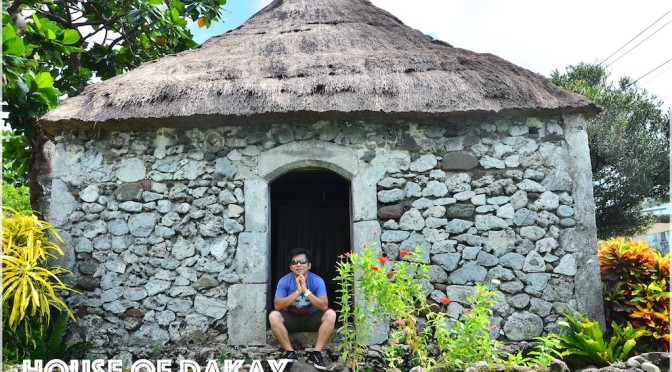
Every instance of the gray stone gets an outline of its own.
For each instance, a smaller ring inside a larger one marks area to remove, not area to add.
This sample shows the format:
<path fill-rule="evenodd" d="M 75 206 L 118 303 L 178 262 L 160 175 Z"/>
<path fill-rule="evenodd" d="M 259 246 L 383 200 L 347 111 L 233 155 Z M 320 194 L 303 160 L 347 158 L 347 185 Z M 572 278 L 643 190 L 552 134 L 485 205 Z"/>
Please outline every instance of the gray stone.
<path fill-rule="evenodd" d="M 111 289 L 105 290 L 100 294 L 100 297 L 101 301 L 106 302 L 111 302 L 116 301 L 120 298 L 122 294 L 122 290 L 120 287 L 116 287 Z"/>
<path fill-rule="evenodd" d="M 520 229 L 520 236 L 525 239 L 528 239 L 532 241 L 536 241 L 540 239 L 545 236 L 545 230 L 539 227 L 535 226 L 525 226 Z"/>
<path fill-rule="evenodd" d="M 422 196 L 441 197 L 445 196 L 448 192 L 447 186 L 443 183 L 438 181 L 433 180 L 428 182 L 426 186 L 422 192 Z"/>
<path fill-rule="evenodd" d="M 411 209 L 403 214 L 401 218 L 399 223 L 400 229 L 405 230 L 417 231 L 422 230 L 425 226 L 425 221 L 422 217 L 421 213 L 416 209 Z"/>
<path fill-rule="evenodd" d="M 527 256 L 524 263 L 523 271 L 528 273 L 539 272 L 543 272 L 546 270 L 546 266 L 545 262 L 543 258 L 540 254 L 535 251 L 531 251 Z"/>
<path fill-rule="evenodd" d="M 519 189 L 528 192 L 542 192 L 546 191 L 546 188 L 542 185 L 537 182 L 533 181 L 529 179 L 526 179 L 521 182 L 517 184 L 516 185 Z"/>
<path fill-rule="evenodd" d="M 574 215 L 574 210 L 572 207 L 564 205 L 560 205 L 556 211 L 556 214 L 561 218 L 565 218 L 570 217 Z"/>
<path fill-rule="evenodd" d="M 571 176 L 566 170 L 558 169 L 554 169 L 545 177 L 541 183 L 547 190 L 552 191 L 563 191 L 572 192 L 573 185 L 573 181 Z"/>
<path fill-rule="evenodd" d="M 456 200 L 455 198 L 438 198 L 433 201 L 433 205 L 439 206 L 450 205 L 448 204 L 453 204 L 457 201 Z"/>
<path fill-rule="evenodd" d="M 523 294 L 519 294 L 509 297 L 508 299 L 508 303 L 513 307 L 517 309 L 523 309 L 527 307 L 527 306 L 530 302 L 530 296 L 526 294 L 522 293 Z"/>
<path fill-rule="evenodd" d="M 238 245 L 236 252 L 235 271 L 241 278 L 244 283 L 268 283 L 268 272 L 266 265 L 258 264 L 261 262 L 267 262 L 266 249 L 266 233 L 240 233 Z M 381 231 L 379 229 L 375 231 Z"/>
<path fill-rule="evenodd" d="M 381 203 L 391 203 L 399 201 L 405 199 L 405 194 L 403 190 L 399 189 L 393 189 L 391 190 L 382 190 L 377 193 L 378 199 Z"/>
<path fill-rule="evenodd" d="M 145 288 L 133 287 L 129 288 L 125 288 L 123 292 L 123 297 L 128 300 L 133 301 L 138 301 L 143 299 L 147 297 L 147 292 Z"/>
<path fill-rule="evenodd" d="M 117 236 L 121 236 L 126 234 L 130 231 L 126 222 L 122 220 L 114 220 L 109 222 L 108 221 L 108 226 L 109 232 L 113 235 Z"/>
<path fill-rule="evenodd" d="M 429 265 L 428 268 L 427 274 L 429 278 L 431 283 L 447 283 L 448 281 L 448 276 L 443 268 L 439 266 L 433 265 Z"/>
<path fill-rule="evenodd" d="M 523 176 L 525 178 L 531 179 L 535 181 L 539 181 L 543 179 L 545 176 L 544 172 L 534 169 L 526 169 Z"/>
<path fill-rule="evenodd" d="M 515 279 L 515 275 L 511 270 L 504 268 L 500 266 L 496 266 L 488 271 L 487 280 L 493 280 L 495 279 L 501 281 L 507 281 Z"/>
<path fill-rule="evenodd" d="M 478 158 L 468 153 L 462 152 L 452 152 L 444 155 L 441 164 L 441 168 L 446 171 L 461 170 L 469 170 L 475 168 L 479 163 Z"/>
<path fill-rule="evenodd" d="M 225 219 L 223 225 L 224 230 L 229 234 L 233 235 L 243 231 L 244 227 L 239 223 L 235 220 L 231 219 Z"/>
<path fill-rule="evenodd" d="M 428 217 L 425 222 L 427 227 L 435 229 L 447 225 L 448 221 L 447 219 L 443 218 Z"/>
<path fill-rule="evenodd" d="M 482 247 L 476 247 L 468 246 L 463 248 L 462 253 L 462 258 L 466 260 L 475 260 L 482 251 Z"/>
<path fill-rule="evenodd" d="M 209 275 L 205 274 L 206 275 L 201 276 L 198 280 L 193 286 L 196 290 L 201 291 L 201 290 L 216 287 L 219 285 L 219 282 L 214 278 Z"/>
<path fill-rule="evenodd" d="M 559 263 L 553 271 L 555 273 L 564 275 L 573 276 L 576 274 L 577 270 L 576 260 L 572 254 L 569 254 L 562 257 Z"/>
<path fill-rule="evenodd" d="M 466 243 L 468 245 L 476 247 L 481 245 L 482 244 L 482 240 L 481 236 L 477 235 L 469 234 L 460 234 L 462 235 L 455 236 L 454 239 L 458 241 Z"/>
<path fill-rule="evenodd" d="M 438 162 L 435 156 L 427 154 L 429 155 L 423 155 L 421 156 L 410 164 L 410 170 L 416 172 L 425 172 L 435 168 Z"/>
<path fill-rule="evenodd" d="M 556 224 L 559 222 L 559 218 L 554 214 L 546 210 L 542 210 L 544 211 L 539 212 L 536 219 L 536 223 L 541 226 L 546 227 Z"/>
<path fill-rule="evenodd" d="M 227 205 L 232 204 L 237 202 L 236 197 L 228 190 L 222 190 L 218 195 L 218 201 L 223 205 Z"/>
<path fill-rule="evenodd" d="M 380 181 L 379 180 L 378 185 L 385 188 L 397 188 L 402 187 L 406 184 L 406 180 L 402 178 L 386 177 Z"/>
<path fill-rule="evenodd" d="M 541 317 L 545 317 L 551 314 L 552 304 L 546 301 L 540 299 L 534 298 L 530 298 L 530 307 L 529 311 Z"/>
<path fill-rule="evenodd" d="M 497 257 L 500 257 L 511 250 L 515 243 L 515 235 L 513 231 L 509 229 L 506 230 L 492 231 L 489 232 L 487 237 L 483 239 L 483 245 L 485 250 L 491 253 Z"/>
<path fill-rule="evenodd" d="M 381 236 L 381 241 L 384 242 L 400 242 L 406 239 L 411 235 L 408 231 L 385 230 Z"/>
<path fill-rule="evenodd" d="M 475 218 L 475 224 L 476 228 L 480 231 L 486 231 L 498 229 L 505 229 L 509 226 L 504 220 L 498 217 L 491 215 L 477 215 Z"/>
<path fill-rule="evenodd" d="M 548 191 L 544 191 L 534 203 L 535 207 L 541 210 L 556 210 L 559 206 L 559 196 L 555 193 Z"/>
<path fill-rule="evenodd" d="M 460 173 L 449 177 L 445 182 L 445 183 L 448 188 L 449 192 L 456 193 L 472 190 L 471 189 L 470 181 L 471 183 L 471 178 L 468 174 L 464 173 Z"/>
<path fill-rule="evenodd" d="M 195 180 L 204 173 L 208 162 L 203 161 L 189 160 L 184 160 L 180 161 L 180 168 L 174 173 L 173 178 L 176 180 Z"/>
<path fill-rule="evenodd" d="M 505 282 L 499 285 L 499 290 L 506 293 L 517 293 L 521 291 L 524 287 L 523 283 L 519 281 L 512 281 L 508 282 Z"/>
<path fill-rule="evenodd" d="M 526 192 L 522 190 L 517 190 L 510 198 L 510 202 L 511 204 L 514 208 L 516 210 L 526 207 L 528 204 L 528 197 L 527 192 Z"/>
<path fill-rule="evenodd" d="M 498 260 L 496 256 L 493 255 L 483 251 L 482 251 L 478 254 L 477 259 L 477 263 L 482 266 L 486 267 L 490 267 L 494 266 L 498 264 Z"/>
<path fill-rule="evenodd" d="M 512 197 L 504 196 L 495 196 L 497 197 L 492 197 L 487 199 L 487 204 L 496 205 L 498 206 L 506 204 L 510 202 L 511 198 Z"/>
<path fill-rule="evenodd" d="M 559 221 L 559 225 L 566 228 L 576 226 L 576 222 L 574 219 L 570 218 L 564 218 Z"/>
<path fill-rule="evenodd" d="M 93 250 L 93 246 L 92 241 L 86 238 L 80 238 L 75 240 L 75 246 L 74 248 L 76 253 L 83 253 L 92 252 Z"/>
<path fill-rule="evenodd" d="M 153 230 L 157 222 L 158 218 L 158 214 L 154 213 L 139 213 L 141 214 L 132 215 L 128 221 L 128 225 L 130 232 L 133 236 L 140 237 L 148 237 Z"/>
<path fill-rule="evenodd" d="M 158 324 L 152 323 L 145 323 L 140 328 L 140 329 L 130 334 L 126 341 L 128 346 L 134 346 L 147 347 L 147 345 L 166 345 L 170 340 L 170 334 L 159 326 Z"/>
<path fill-rule="evenodd" d="M 480 195 L 476 195 L 470 199 L 470 200 L 472 204 L 477 206 L 486 204 L 486 195 L 484 194 L 478 194 Z"/>
<path fill-rule="evenodd" d="M 77 202 L 74 197 L 69 191 L 67 186 L 61 179 L 53 179 L 51 187 L 51 203 L 48 212 L 48 221 L 57 228 L 68 222 L 70 215 L 77 209 Z"/>
<path fill-rule="evenodd" d="M 132 201 L 127 201 L 119 204 L 119 209 L 129 212 L 141 212 L 142 210 L 142 204 L 138 202 Z"/>
<path fill-rule="evenodd" d="M 451 272 L 456 270 L 461 258 L 461 253 L 446 253 L 444 254 L 436 254 L 431 257 L 431 261 L 436 264 L 441 265 L 446 271 Z"/>
<path fill-rule="evenodd" d="M 550 238 L 544 238 L 539 240 L 535 243 L 535 247 L 536 251 L 542 253 L 551 252 L 555 251 L 555 250 L 558 246 L 557 240 L 549 237 Z"/>
<path fill-rule="evenodd" d="M 426 198 L 420 198 L 413 202 L 411 206 L 414 208 L 419 209 L 426 209 L 430 208 L 435 205 L 432 201 Z"/>
<path fill-rule="evenodd" d="M 164 291 L 169 288 L 170 288 L 171 284 L 171 282 L 163 280 L 154 279 L 150 279 L 145 286 L 146 291 L 148 296 L 153 296 Z"/>
<path fill-rule="evenodd" d="M 522 208 L 517 210 L 514 214 L 513 219 L 513 224 L 520 226 L 531 226 L 535 224 L 537 216 L 537 213 L 530 210 L 526 208 Z"/>
<path fill-rule="evenodd" d="M 416 183 L 412 182 L 408 182 L 404 187 L 404 191 L 406 195 L 406 197 L 420 197 L 422 194 L 422 188 Z"/>
<path fill-rule="evenodd" d="M 545 290 L 551 277 L 551 274 L 547 273 L 531 273 L 527 275 L 527 281 L 532 288 L 533 289 L 538 292 L 541 292 Z"/>
<path fill-rule="evenodd" d="M 532 340 L 534 337 L 541 336 L 543 329 L 543 320 L 538 316 L 527 311 L 520 311 L 513 314 L 507 319 L 503 327 L 503 330 L 506 336 L 509 340 L 516 341 Z"/>
<path fill-rule="evenodd" d="M 266 345 L 266 282 L 262 284 L 236 284 L 231 286 L 228 291 L 228 302 L 229 314 L 227 318 L 228 323 L 229 343 L 233 345 Z"/>
<path fill-rule="evenodd" d="M 99 188 L 95 185 L 90 185 L 80 191 L 79 196 L 83 201 L 90 203 L 97 201 L 100 195 Z"/>
<path fill-rule="evenodd" d="M 422 213 L 423 218 L 424 217 L 430 217 L 441 218 L 445 217 L 446 213 L 446 207 L 442 206 L 434 206 L 430 208 L 429 208 Z"/>
<path fill-rule="evenodd" d="M 475 287 L 470 286 L 450 285 L 446 289 L 446 294 L 449 299 L 453 302 L 458 303 L 465 306 L 470 306 L 468 299 L 470 297 L 475 293 Z"/>
<path fill-rule="evenodd" d="M 465 201 L 470 199 L 475 196 L 475 192 L 470 190 L 465 191 L 459 192 L 453 195 L 454 198 L 458 201 Z"/>
<path fill-rule="evenodd" d="M 445 215 L 449 218 L 461 218 L 459 219 L 469 218 L 473 217 L 475 208 L 474 205 L 468 204 L 463 204 L 457 203 L 459 204 L 453 204 L 445 207 L 446 211 Z"/>
<path fill-rule="evenodd" d="M 465 284 L 469 282 L 479 283 L 484 281 L 487 275 L 487 270 L 473 261 L 471 261 L 451 273 L 449 277 L 449 282 L 452 284 Z"/>
<path fill-rule="evenodd" d="M 121 162 L 117 168 L 115 174 L 121 182 L 134 182 L 139 181 L 145 179 L 146 175 L 146 169 L 144 161 L 138 158 L 129 158 Z"/>
<path fill-rule="evenodd" d="M 221 319 L 225 316 L 229 309 L 226 302 L 210 298 L 200 295 L 196 295 L 194 302 L 194 309 L 197 313 L 216 319 Z"/>
<path fill-rule="evenodd" d="M 640 368 L 645 372 L 661 372 L 661 368 L 660 368 L 652 363 L 647 361 L 641 363 Z"/>
<path fill-rule="evenodd" d="M 113 272 L 121 274 L 125 273 L 126 269 L 126 264 L 120 261 L 114 260 L 116 261 L 110 261 L 106 263 L 105 262 L 105 267 L 109 270 Z"/>
<path fill-rule="evenodd" d="M 475 209 L 476 213 L 483 214 L 490 213 L 494 211 L 496 211 L 497 207 L 493 205 L 483 205 L 485 206 L 480 206 Z"/>
<path fill-rule="evenodd" d="M 446 227 L 446 231 L 451 234 L 460 234 L 466 231 L 474 225 L 474 222 L 458 219 L 453 219 L 448 223 Z"/>
<path fill-rule="evenodd" d="M 441 240 L 433 244 L 431 250 L 431 254 L 448 253 L 452 253 L 456 252 L 456 244 L 457 242 L 453 240 Z"/>
<path fill-rule="evenodd" d="M 496 168 L 497 169 L 502 169 L 506 168 L 504 161 L 486 155 L 481 158 L 479 163 L 483 168 L 488 169 Z"/>
<path fill-rule="evenodd" d="M 506 204 L 498 209 L 496 213 L 496 216 L 503 219 L 513 219 L 514 217 L 514 211 L 515 213 L 513 206 L 510 204 Z"/>

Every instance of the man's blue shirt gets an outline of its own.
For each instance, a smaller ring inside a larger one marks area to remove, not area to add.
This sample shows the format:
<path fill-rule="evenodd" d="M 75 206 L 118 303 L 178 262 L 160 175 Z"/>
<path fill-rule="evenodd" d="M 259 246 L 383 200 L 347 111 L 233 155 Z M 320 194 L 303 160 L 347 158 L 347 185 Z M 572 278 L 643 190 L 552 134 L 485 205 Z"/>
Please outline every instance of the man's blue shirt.
<path fill-rule="evenodd" d="M 297 290 L 294 274 L 290 272 L 279 280 L 275 295 L 277 297 L 286 297 Z M 325 283 L 323 279 L 315 274 L 309 272 L 306 279 L 306 287 L 314 296 L 319 297 L 327 295 Z M 284 309 L 294 314 L 303 314 L 318 311 L 302 293 L 297 298 L 292 305 Z"/>

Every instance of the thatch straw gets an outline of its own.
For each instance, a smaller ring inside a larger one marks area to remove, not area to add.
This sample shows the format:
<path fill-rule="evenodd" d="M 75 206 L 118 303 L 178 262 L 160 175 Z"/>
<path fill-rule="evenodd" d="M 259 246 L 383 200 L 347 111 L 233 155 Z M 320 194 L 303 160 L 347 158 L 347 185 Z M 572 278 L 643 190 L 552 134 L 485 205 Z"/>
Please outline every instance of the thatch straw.
<path fill-rule="evenodd" d="M 263 121 L 363 118 L 367 119 L 426 118 L 502 114 L 533 114 L 538 115 L 581 112 L 590 115 L 597 112 L 597 107 L 583 97 L 555 86 L 547 79 L 493 55 L 476 53 L 450 46 L 405 25 L 395 17 L 365 0 L 275 0 L 240 27 L 208 41 L 197 49 L 165 57 L 103 82 L 88 87 L 78 96 L 67 99 L 62 105 L 42 118 L 41 125 L 50 132 L 71 128 L 92 128 L 138 129 L 145 125 L 205 126 L 220 123 L 256 123 Z"/>

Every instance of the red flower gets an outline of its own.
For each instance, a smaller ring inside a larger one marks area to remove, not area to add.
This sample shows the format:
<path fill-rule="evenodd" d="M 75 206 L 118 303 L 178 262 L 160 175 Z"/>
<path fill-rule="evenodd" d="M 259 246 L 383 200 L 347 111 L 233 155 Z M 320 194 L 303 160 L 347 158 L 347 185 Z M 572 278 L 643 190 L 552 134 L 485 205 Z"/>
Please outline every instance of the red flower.
<path fill-rule="evenodd" d="M 388 262 L 389 260 L 389 258 L 384 256 L 380 256 L 379 255 L 378 260 L 381 264 L 384 264 Z"/>
<path fill-rule="evenodd" d="M 393 270 L 389 270 L 387 273 L 387 278 L 389 279 L 393 277 L 395 273 L 395 271 Z"/>
<path fill-rule="evenodd" d="M 371 270 L 376 271 L 380 270 L 379 269 L 377 266 L 373 266 L 372 265 Z"/>
<path fill-rule="evenodd" d="M 409 255 L 409 251 L 405 250 L 400 250 L 399 255 L 402 257 L 408 256 Z"/>
<path fill-rule="evenodd" d="M 451 300 L 447 297 L 443 297 L 439 299 L 440 302 L 445 305 L 449 305 L 451 302 Z"/>

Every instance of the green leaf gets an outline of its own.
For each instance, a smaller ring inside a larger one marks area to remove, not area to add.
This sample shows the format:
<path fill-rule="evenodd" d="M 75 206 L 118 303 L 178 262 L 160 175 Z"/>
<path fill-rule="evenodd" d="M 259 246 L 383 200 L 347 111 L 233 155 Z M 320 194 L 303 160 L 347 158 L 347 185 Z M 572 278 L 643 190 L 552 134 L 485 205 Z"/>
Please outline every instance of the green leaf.
<path fill-rule="evenodd" d="M 54 82 L 54 81 L 50 73 L 46 72 L 40 72 L 35 78 L 35 82 L 37 83 L 38 89 L 41 88 L 48 88 L 53 86 Z"/>
<path fill-rule="evenodd" d="M 12 55 L 19 56 L 23 55 L 25 51 L 25 47 L 22 39 L 18 38 L 14 38 L 4 42 L 3 40 L 3 57 L 6 55 Z M 2 32 L 4 33 L 4 27 Z M 4 39 L 4 34 L 3 36 Z"/>
<path fill-rule="evenodd" d="M 50 40 L 55 40 L 56 38 L 56 34 L 53 30 L 49 29 L 47 29 L 46 32 L 47 38 Z"/>
<path fill-rule="evenodd" d="M 4 44 L 7 40 L 16 38 L 16 33 L 14 27 L 10 24 L 3 26 L 2 33 L 2 40 Z"/>
<path fill-rule="evenodd" d="M 75 44 L 80 38 L 79 32 L 75 30 L 71 29 L 65 29 L 63 35 L 63 44 L 68 45 Z"/>

